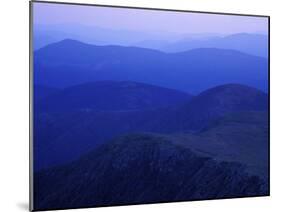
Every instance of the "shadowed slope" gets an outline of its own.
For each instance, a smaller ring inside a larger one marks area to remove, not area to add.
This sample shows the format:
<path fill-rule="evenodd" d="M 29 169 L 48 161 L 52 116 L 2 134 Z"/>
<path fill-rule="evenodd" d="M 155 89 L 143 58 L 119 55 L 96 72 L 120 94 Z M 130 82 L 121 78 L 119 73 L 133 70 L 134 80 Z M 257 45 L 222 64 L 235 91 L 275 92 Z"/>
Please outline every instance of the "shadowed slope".
<path fill-rule="evenodd" d="M 178 105 L 189 101 L 192 96 L 186 93 L 179 91 L 137 82 L 127 81 L 101 81 L 97 82 L 85 83 L 67 88 L 51 96 L 38 104 L 39 111 L 50 112 L 87 111 L 95 110 L 106 111 L 115 111 L 138 110 L 144 110 Z"/>
<path fill-rule="evenodd" d="M 96 147 L 105 141 L 114 137 L 125 133 L 142 132 L 154 132 L 167 134 L 174 133 L 180 133 L 197 132 L 208 127 L 212 126 L 214 121 L 221 118 L 230 113 L 258 111 L 267 111 L 268 107 L 267 95 L 261 91 L 241 85 L 235 85 L 231 84 L 212 88 L 193 98 L 187 103 L 181 106 L 170 108 L 136 111 L 76 111 L 68 113 L 43 113 L 35 116 L 35 170 L 68 162 L 78 158 L 81 155 Z"/>
<path fill-rule="evenodd" d="M 254 88 L 242 85 L 236 84 L 228 84 L 215 87 L 207 90 L 201 93 L 197 96 L 192 99 L 186 106 L 181 109 L 182 115 L 181 117 L 186 118 L 185 123 L 187 123 L 186 128 L 195 129 L 201 128 L 208 125 L 208 121 L 215 119 L 228 113 L 234 112 L 245 111 L 266 111 L 268 108 L 268 98 L 267 94 L 261 91 Z"/>
<path fill-rule="evenodd" d="M 136 134 L 119 137 L 113 140 L 71 164 L 53 169 L 43 171 L 35 175 L 35 209 L 51 209 L 117 205 L 163 202 L 203 199 L 223 198 L 266 195 L 268 191 L 266 183 L 258 177 L 249 175 L 245 171 L 245 167 L 239 163 L 219 162 L 207 157 L 201 156 L 182 146 L 176 144 L 172 141 L 158 135 L 148 134 Z"/>

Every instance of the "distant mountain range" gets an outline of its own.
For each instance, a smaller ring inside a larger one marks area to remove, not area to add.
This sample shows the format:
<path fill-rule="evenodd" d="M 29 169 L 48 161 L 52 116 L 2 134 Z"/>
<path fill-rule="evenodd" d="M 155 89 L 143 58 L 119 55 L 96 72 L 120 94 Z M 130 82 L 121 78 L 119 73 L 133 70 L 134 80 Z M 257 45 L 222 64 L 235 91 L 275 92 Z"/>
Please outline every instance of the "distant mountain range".
<path fill-rule="evenodd" d="M 223 118 L 225 115 L 238 112 L 257 111 L 267 111 L 268 107 L 268 98 L 265 93 L 254 88 L 246 86 L 234 84 L 225 85 L 216 87 L 203 92 L 199 95 L 191 98 L 190 95 L 168 89 L 131 82 L 110 82 L 98 82 L 77 86 L 61 91 L 46 98 L 35 106 L 35 112 L 39 105 L 45 104 L 46 108 L 45 113 L 35 113 L 35 169 L 37 170 L 59 164 L 65 163 L 78 158 L 83 154 L 105 142 L 107 140 L 125 133 L 143 132 L 170 133 L 186 133 L 197 132 L 211 127 L 216 120 Z M 94 90 L 100 86 L 101 91 L 106 91 L 105 95 L 97 95 Z M 120 98 L 126 93 L 124 89 L 128 89 L 129 95 L 124 98 Z M 124 101 L 129 101 L 130 108 L 125 107 Z M 60 105 L 65 105 L 67 111 L 63 111 Z M 169 100 L 176 99 L 171 107 Z M 91 108 L 90 110 L 81 110 L 81 108 Z M 110 102 L 112 99 L 112 105 L 108 109 Z M 131 106 L 139 110 L 131 110 Z M 151 92 L 152 96 L 146 92 Z M 54 106 L 57 102 L 58 106 Z M 95 107 L 91 107 L 93 103 Z"/>
<path fill-rule="evenodd" d="M 187 35 L 183 35 L 166 32 L 156 32 L 152 31 L 148 32 L 120 29 L 111 29 L 95 26 L 91 26 L 75 24 L 70 24 L 44 25 L 39 25 L 35 24 L 33 28 L 34 28 L 33 39 L 34 37 L 34 50 L 37 50 L 50 44 L 56 42 L 61 41 L 65 39 L 69 39 L 80 40 L 80 41 L 97 45 L 109 45 L 111 44 L 128 46 L 141 41 L 153 38 L 156 38 L 164 40 L 176 40 L 181 39 L 184 37 L 190 37 Z M 196 35 L 192 34 L 191 36 L 193 37 Z M 209 34 L 204 35 L 208 36 Z"/>
<path fill-rule="evenodd" d="M 268 35 L 264 33 L 260 34 L 254 33 L 239 33 L 227 35 L 222 35 L 213 33 L 185 34 L 173 34 L 166 32 L 145 32 L 125 30 L 115 30 L 92 26 L 87 26 L 71 24 L 71 25 L 63 24 L 65 25 L 55 25 L 51 26 L 37 25 L 34 26 L 34 41 L 33 45 L 35 51 L 50 44 L 61 41 L 65 39 L 70 39 L 77 40 L 95 45 L 112 45 L 133 46 L 159 50 L 167 52 L 181 52 L 199 48 L 212 48 L 231 49 L 258 56 L 268 57 Z"/>
<path fill-rule="evenodd" d="M 36 51 L 34 57 L 34 66 L 35 70 L 41 70 L 35 72 L 35 83 L 46 86 L 63 88 L 91 81 L 109 80 L 126 81 L 136 81 L 184 91 L 195 94 L 208 88 L 222 84 L 231 83 L 239 83 L 255 87 L 267 92 L 268 66 L 267 59 L 246 54 L 233 50 L 227 50 L 211 48 L 196 49 L 185 52 L 168 54 L 160 51 L 134 47 L 110 46 L 99 46 L 91 45 L 72 40 L 65 40 L 60 42 L 49 45 Z"/>
<path fill-rule="evenodd" d="M 209 48 L 230 49 L 235 50 L 253 55 L 264 57 L 268 57 L 268 36 L 260 34 L 253 34 L 241 33 L 239 34 L 235 34 L 222 37 L 215 37 L 204 39 L 198 39 L 192 40 L 188 39 L 165 45 L 158 48 L 164 51 L 171 52 L 180 52 L 198 48 Z"/>

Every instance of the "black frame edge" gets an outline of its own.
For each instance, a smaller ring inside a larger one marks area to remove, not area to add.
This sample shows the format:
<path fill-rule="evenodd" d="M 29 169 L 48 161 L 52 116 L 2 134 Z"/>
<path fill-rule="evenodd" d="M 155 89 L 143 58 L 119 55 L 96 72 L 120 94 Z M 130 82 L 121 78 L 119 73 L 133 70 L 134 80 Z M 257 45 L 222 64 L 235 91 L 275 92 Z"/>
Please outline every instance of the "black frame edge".
<path fill-rule="evenodd" d="M 33 180 L 33 1 L 29 1 L 29 211 L 33 211 L 34 209 L 34 201 Z"/>

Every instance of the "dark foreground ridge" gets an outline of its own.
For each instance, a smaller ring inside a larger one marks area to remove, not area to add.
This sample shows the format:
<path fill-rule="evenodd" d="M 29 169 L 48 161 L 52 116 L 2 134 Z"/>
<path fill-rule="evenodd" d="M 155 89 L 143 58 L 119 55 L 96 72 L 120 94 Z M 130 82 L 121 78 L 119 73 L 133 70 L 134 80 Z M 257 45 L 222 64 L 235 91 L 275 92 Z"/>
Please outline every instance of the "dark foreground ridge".
<path fill-rule="evenodd" d="M 194 152 L 182 145 L 166 138 L 160 135 L 150 134 L 132 134 L 119 137 L 100 147 L 94 151 L 74 162 L 68 165 L 46 170 L 35 174 L 35 209 L 52 209 L 86 207 L 149 203 L 205 199 L 268 195 L 268 186 L 265 181 L 257 176 L 251 175 L 247 172 L 242 164 L 233 162 L 225 162 L 212 159 Z"/>

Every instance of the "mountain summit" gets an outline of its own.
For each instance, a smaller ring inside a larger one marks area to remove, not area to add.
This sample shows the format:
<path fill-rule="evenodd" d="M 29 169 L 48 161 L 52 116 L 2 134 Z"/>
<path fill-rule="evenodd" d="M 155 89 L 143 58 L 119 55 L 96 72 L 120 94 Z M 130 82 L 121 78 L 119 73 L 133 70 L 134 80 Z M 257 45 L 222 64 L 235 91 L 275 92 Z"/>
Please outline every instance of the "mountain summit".
<path fill-rule="evenodd" d="M 211 120 L 215 119 L 229 113 L 245 111 L 264 111 L 268 109 L 268 95 L 261 91 L 251 87 L 243 85 L 237 84 L 226 84 L 209 89 L 201 93 L 195 97 L 183 107 L 180 110 L 182 114 L 181 118 L 183 118 L 187 128 L 201 128 L 208 124 Z"/>

